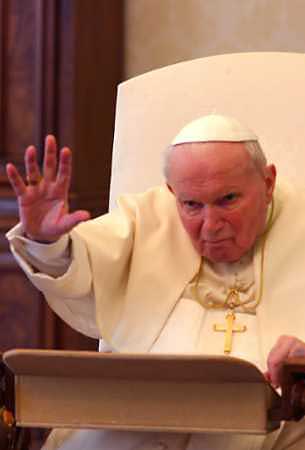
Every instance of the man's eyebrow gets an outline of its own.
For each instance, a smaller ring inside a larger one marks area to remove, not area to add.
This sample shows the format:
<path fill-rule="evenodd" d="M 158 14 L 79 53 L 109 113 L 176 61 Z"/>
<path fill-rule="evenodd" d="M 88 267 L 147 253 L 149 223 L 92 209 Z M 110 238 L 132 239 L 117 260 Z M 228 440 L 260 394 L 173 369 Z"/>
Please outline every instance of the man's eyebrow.
<path fill-rule="evenodd" d="M 185 193 L 186 194 L 182 193 L 183 194 L 179 194 L 178 198 L 180 198 L 178 199 L 182 201 L 189 200 L 187 201 L 192 201 L 200 203 L 202 203 L 202 199 L 201 201 L 196 195 L 192 195 Z"/>
<path fill-rule="evenodd" d="M 221 199 L 226 196 L 233 193 L 237 194 L 240 190 L 240 188 L 239 187 L 235 185 L 231 185 L 224 189 L 223 188 L 219 188 L 219 192 L 215 191 L 215 193 L 210 193 L 209 196 L 213 198 L 215 199 L 212 201 L 218 201 L 216 200 Z M 192 194 L 185 192 L 181 192 L 183 193 L 179 193 L 178 198 L 182 201 L 187 200 L 191 200 L 195 202 L 202 203 L 206 203 L 196 196 L 201 194 L 200 193 L 196 194 L 196 193 Z"/>

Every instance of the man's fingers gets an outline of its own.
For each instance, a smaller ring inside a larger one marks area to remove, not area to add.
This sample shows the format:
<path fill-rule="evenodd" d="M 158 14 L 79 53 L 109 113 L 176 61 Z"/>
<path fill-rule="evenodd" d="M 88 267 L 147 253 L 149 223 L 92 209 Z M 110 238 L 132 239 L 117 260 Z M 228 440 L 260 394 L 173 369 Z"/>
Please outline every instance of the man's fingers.
<path fill-rule="evenodd" d="M 49 182 L 54 181 L 56 177 L 57 163 L 57 146 L 55 137 L 52 135 L 48 135 L 45 140 L 44 162 L 43 163 L 43 174 L 45 181 Z"/>
<path fill-rule="evenodd" d="M 298 343 L 293 347 L 289 353 L 288 358 L 299 357 L 305 357 L 305 344 L 303 343 Z"/>
<path fill-rule="evenodd" d="M 67 147 L 65 147 L 61 150 L 60 155 L 59 164 L 56 182 L 58 187 L 62 190 L 66 191 L 67 192 L 69 188 L 70 184 L 71 176 L 72 167 L 71 169 L 72 161 L 72 157 L 71 150 Z"/>
<path fill-rule="evenodd" d="M 281 373 L 283 364 L 287 358 L 297 356 L 305 356 L 305 344 L 300 340 L 294 337 L 290 336 L 281 336 L 275 345 L 270 352 L 268 357 L 267 364 L 268 370 L 272 384 L 277 386 L 281 384 Z"/>
<path fill-rule="evenodd" d="M 63 234 L 67 233 L 73 229 L 76 225 L 89 219 L 90 219 L 90 214 L 88 211 L 84 210 L 78 210 L 74 212 L 63 216 L 58 224 L 58 226 L 60 229 L 58 234 L 62 235 Z"/>
<path fill-rule="evenodd" d="M 275 345 L 270 352 L 267 361 L 267 365 L 270 378 L 273 385 L 278 386 L 280 385 L 281 371 L 282 365 L 284 361 L 288 357 L 290 345 L 290 338 L 286 336 L 280 337 Z"/>
<path fill-rule="evenodd" d="M 34 185 L 38 183 L 41 177 L 40 170 L 37 161 L 37 152 L 35 147 L 34 146 L 30 146 L 26 149 L 25 156 L 25 163 L 26 173 L 27 179 L 29 183 Z"/>
<path fill-rule="evenodd" d="M 26 190 L 26 186 L 23 180 L 18 171 L 14 165 L 10 163 L 9 162 L 6 166 L 6 170 L 9 181 L 14 191 L 17 196 L 21 196 Z"/>

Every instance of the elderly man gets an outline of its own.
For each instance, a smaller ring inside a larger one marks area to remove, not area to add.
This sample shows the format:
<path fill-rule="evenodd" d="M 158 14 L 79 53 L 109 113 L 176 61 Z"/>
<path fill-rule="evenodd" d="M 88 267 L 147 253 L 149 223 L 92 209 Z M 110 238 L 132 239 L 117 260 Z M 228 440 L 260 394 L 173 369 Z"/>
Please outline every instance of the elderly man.
<path fill-rule="evenodd" d="M 226 353 L 249 360 L 263 370 L 274 385 L 279 385 L 282 362 L 289 356 L 305 354 L 304 299 L 303 301 L 305 256 L 300 244 L 305 228 L 305 217 L 300 213 L 305 199 L 286 186 L 275 186 L 276 172 L 274 165 L 268 165 L 254 133 L 235 119 L 212 114 L 190 123 L 179 132 L 166 152 L 165 161 L 166 184 L 137 195 L 124 196 L 118 202 L 118 209 L 107 215 L 90 221 L 87 211 L 68 212 L 67 200 L 71 171 L 71 154 L 68 148 L 61 149 L 57 171 L 56 144 L 52 136 L 47 136 L 42 178 L 37 164 L 35 147 L 26 149 L 25 160 L 28 182 L 26 186 L 14 165 L 7 165 L 7 174 L 18 199 L 21 223 L 7 234 L 12 251 L 29 278 L 45 295 L 51 307 L 71 326 L 92 337 L 101 337 L 115 351 L 220 354 Z M 174 450 L 283 449 L 298 441 L 294 450 L 305 448 L 305 425 L 287 427 L 263 441 L 261 437 L 251 436 L 196 435 L 196 436 L 84 431 L 69 434 L 61 449 L 170 449 Z M 234 334 L 233 343 L 225 346 L 223 333 L 217 332 L 216 324 L 226 321 L 239 322 L 244 332 Z M 55 448 L 56 437 L 45 445 L 47 449 Z"/>

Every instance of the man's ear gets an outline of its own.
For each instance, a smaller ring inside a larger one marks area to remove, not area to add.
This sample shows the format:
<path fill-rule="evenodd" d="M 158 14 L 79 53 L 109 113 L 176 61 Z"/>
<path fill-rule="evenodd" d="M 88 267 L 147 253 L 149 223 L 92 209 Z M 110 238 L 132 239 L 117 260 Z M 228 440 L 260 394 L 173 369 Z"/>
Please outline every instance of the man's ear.
<path fill-rule="evenodd" d="M 276 182 L 276 177 L 277 173 L 276 168 L 274 164 L 271 164 L 265 167 L 265 175 L 266 193 L 268 204 L 272 199 L 272 198 Z"/>

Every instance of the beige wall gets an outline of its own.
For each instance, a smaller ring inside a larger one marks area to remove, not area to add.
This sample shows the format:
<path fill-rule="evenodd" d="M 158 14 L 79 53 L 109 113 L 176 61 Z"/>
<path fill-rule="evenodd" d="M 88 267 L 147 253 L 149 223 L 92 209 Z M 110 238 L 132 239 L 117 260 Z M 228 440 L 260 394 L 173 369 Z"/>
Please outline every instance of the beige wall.
<path fill-rule="evenodd" d="M 205 56 L 225 53 L 251 51 L 286 51 L 305 52 L 305 0 L 125 0 L 125 79 L 162 66 L 181 61 Z"/>

